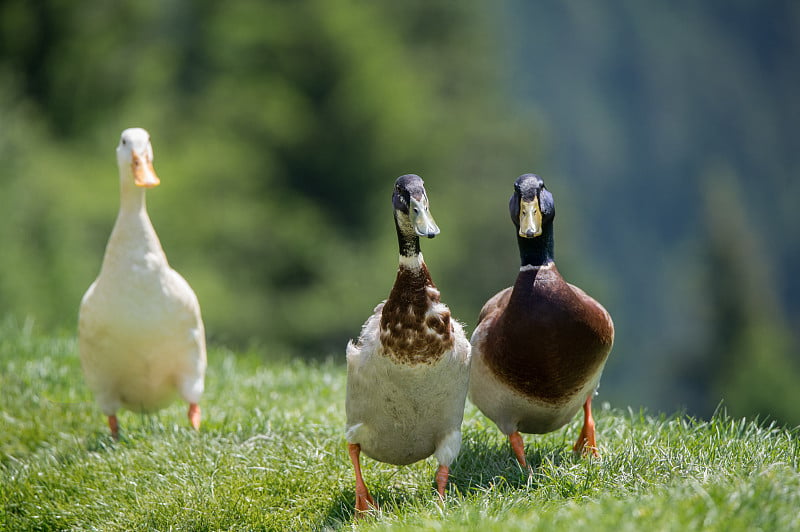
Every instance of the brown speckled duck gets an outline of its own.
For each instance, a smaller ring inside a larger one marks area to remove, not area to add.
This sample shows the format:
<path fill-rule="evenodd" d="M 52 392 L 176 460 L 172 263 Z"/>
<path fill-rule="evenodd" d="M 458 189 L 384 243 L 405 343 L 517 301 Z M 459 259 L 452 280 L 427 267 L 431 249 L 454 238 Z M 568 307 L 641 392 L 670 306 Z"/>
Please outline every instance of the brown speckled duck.
<path fill-rule="evenodd" d="M 373 314 L 364 324 L 359 339 L 346 347 L 348 371 L 346 405 L 348 446 L 356 477 L 356 516 L 377 506 L 368 491 L 361 474 L 360 452 L 382 462 L 400 465 L 413 463 L 434 454 L 439 464 L 436 478 L 438 494 L 443 498 L 449 475 L 449 467 L 459 452 L 461 443 L 461 426 L 467 393 L 471 347 L 460 324 L 451 317 L 448 307 L 440 302 L 440 295 L 423 260 L 419 243 L 419 236 L 432 238 L 440 232 L 429 212 L 428 200 L 422 179 L 416 175 L 404 175 L 397 179 L 392 199 L 400 251 L 399 267 L 394 285 L 387 300 L 377 306 Z"/>
<path fill-rule="evenodd" d="M 582 406 L 584 413 L 584 426 L 574 446 L 574 452 L 598 456 L 591 402 L 613 343 L 614 327 L 609 313 L 581 289 L 566 282 L 559 273 L 554 261 L 553 219 L 555 214 L 554 201 L 541 178 L 533 174 L 525 174 L 516 179 L 509 207 L 512 220 L 516 226 L 521 265 L 515 284 L 490 298 L 480 312 L 478 324 L 471 339 L 473 354 L 469 392 L 470 400 L 508 436 L 516 457 L 522 467 L 527 467 L 521 432 L 539 434 L 554 431 L 569 422 Z"/>

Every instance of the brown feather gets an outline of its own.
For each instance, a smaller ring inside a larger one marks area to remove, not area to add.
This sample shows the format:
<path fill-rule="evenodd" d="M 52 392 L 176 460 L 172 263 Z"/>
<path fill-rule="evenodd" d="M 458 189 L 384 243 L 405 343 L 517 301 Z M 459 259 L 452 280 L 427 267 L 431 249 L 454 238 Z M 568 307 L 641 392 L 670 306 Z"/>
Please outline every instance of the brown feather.
<path fill-rule="evenodd" d="M 453 348 L 452 326 L 450 312 L 443 304 L 437 312 L 431 312 L 434 306 L 440 303 L 440 295 L 433 282 L 427 267 L 422 263 L 419 269 L 400 266 L 395 283 L 390 294 L 383 307 L 381 318 L 381 341 L 386 354 L 401 363 L 412 365 L 423 363 L 435 363 L 447 351 Z"/>
<path fill-rule="evenodd" d="M 481 313 L 481 318 L 494 321 L 480 347 L 486 363 L 500 379 L 522 394 L 556 404 L 577 392 L 606 360 L 613 344 L 614 328 L 610 317 L 603 307 L 581 290 L 565 282 L 553 264 L 547 267 L 520 272 L 514 287 L 502 291 L 488 301 Z"/>

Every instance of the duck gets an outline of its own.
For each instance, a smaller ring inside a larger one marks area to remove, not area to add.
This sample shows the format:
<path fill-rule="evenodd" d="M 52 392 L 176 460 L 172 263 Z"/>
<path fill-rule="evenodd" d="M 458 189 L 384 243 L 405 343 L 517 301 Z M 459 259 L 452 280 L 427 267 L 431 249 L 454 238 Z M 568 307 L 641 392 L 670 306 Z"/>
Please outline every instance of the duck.
<path fill-rule="evenodd" d="M 583 427 L 573 447 L 574 453 L 599 457 L 591 405 L 614 340 L 614 326 L 610 315 L 603 306 L 578 287 L 565 281 L 556 266 L 554 255 L 554 229 L 555 205 L 553 196 L 539 176 L 529 173 L 517 177 L 509 204 L 510 215 L 515 226 L 521 264 L 515 283 L 491 297 L 482 308 L 471 341 L 473 351 L 469 389 L 469 400 L 508 437 L 513 453 L 522 468 L 528 468 L 521 433 L 542 434 L 554 431 L 566 425 L 582 407 L 584 416 Z"/>
<path fill-rule="evenodd" d="M 441 232 L 432 217 L 423 180 L 415 173 L 398 177 L 391 197 L 399 248 L 399 264 L 394 284 L 387 299 L 376 306 L 371 316 L 366 320 L 356 341 L 350 340 L 346 349 L 347 371 L 346 402 L 346 439 L 356 478 L 355 497 L 356 516 L 378 508 L 363 480 L 360 462 L 361 452 L 377 461 L 398 465 L 406 465 L 434 456 L 439 463 L 435 478 L 440 502 L 444 500 L 451 465 L 460 451 L 462 423 L 468 387 L 471 346 L 460 323 L 451 316 L 450 309 L 443 303 L 421 253 L 420 237 L 433 238 Z"/>
<path fill-rule="evenodd" d="M 118 214 L 105 250 L 99 275 L 85 293 L 80 303 L 78 325 L 78 346 L 84 378 L 108 422 L 113 440 L 120 439 L 117 411 L 121 408 L 144 413 L 154 412 L 173 402 L 179 394 L 189 404 L 187 416 L 192 427 L 199 430 L 201 419 L 199 401 L 203 392 L 207 361 L 204 326 L 198 299 L 187 281 L 170 266 L 146 210 L 145 191 L 161 184 L 153 166 L 153 152 L 149 133 L 140 127 L 123 130 L 116 151 L 120 185 L 120 204 Z"/>

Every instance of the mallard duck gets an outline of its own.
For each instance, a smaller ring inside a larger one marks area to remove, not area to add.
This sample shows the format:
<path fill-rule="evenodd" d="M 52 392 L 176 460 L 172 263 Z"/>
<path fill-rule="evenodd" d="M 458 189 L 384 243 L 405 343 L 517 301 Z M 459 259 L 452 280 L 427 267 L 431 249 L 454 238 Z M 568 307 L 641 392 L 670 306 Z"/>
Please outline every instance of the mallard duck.
<path fill-rule="evenodd" d="M 478 324 L 472 336 L 473 354 L 469 392 L 470 400 L 508 436 L 515 456 L 523 468 L 527 468 L 521 432 L 539 434 L 553 431 L 565 425 L 583 406 L 584 426 L 573 448 L 578 453 L 598 455 L 591 403 L 613 343 L 614 327 L 609 313 L 596 301 L 579 288 L 566 282 L 559 272 L 554 261 L 554 200 L 541 178 L 533 174 L 525 174 L 516 179 L 509 207 L 512 220 L 516 227 L 521 265 L 515 284 L 490 298 L 480 312 Z"/>
<path fill-rule="evenodd" d="M 392 198 L 400 255 L 397 276 L 388 298 L 376 307 L 371 317 L 366 321 L 356 342 L 350 341 L 346 349 L 348 370 L 346 404 L 348 449 L 355 470 L 357 515 L 376 506 L 363 480 L 360 464 L 360 452 L 376 460 L 397 465 L 409 464 L 434 455 L 439 463 L 436 478 L 438 495 L 443 499 L 451 465 L 460 450 L 462 422 L 469 376 L 470 345 L 461 326 L 442 302 L 421 254 L 419 237 L 433 238 L 440 232 L 429 211 L 429 204 L 422 179 L 416 175 L 405 175 L 397 178 Z"/>
<path fill-rule="evenodd" d="M 85 379 L 108 421 L 113 438 L 118 440 L 119 432 L 116 412 L 121 407 L 140 412 L 151 412 L 166 406 L 179 394 L 189 403 L 188 418 L 193 428 L 199 429 L 201 413 L 198 403 L 203 392 L 206 363 L 205 333 L 197 297 L 187 282 L 169 264 L 146 211 L 145 190 L 161 183 L 152 166 L 153 154 L 149 134 L 144 129 L 132 128 L 123 131 L 116 151 L 120 180 L 120 209 L 106 249 L 99 275 L 83 296 L 79 314 L 79 351 Z"/>

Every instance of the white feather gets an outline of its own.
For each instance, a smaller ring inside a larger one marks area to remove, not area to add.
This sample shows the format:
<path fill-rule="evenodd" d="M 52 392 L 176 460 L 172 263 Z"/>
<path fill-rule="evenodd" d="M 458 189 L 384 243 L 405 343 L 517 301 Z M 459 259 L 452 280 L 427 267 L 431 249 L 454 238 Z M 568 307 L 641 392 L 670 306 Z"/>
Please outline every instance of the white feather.
<path fill-rule="evenodd" d="M 454 331 L 454 346 L 435 363 L 408 365 L 399 363 L 384 355 L 380 338 L 381 302 L 363 326 L 358 342 L 349 342 L 347 349 L 348 376 L 346 405 L 347 417 L 346 437 L 349 443 L 358 443 L 365 454 L 379 461 L 400 465 L 412 463 L 434 454 L 441 465 L 449 466 L 458 454 L 461 440 L 460 430 L 468 385 L 471 347 L 459 323 L 451 319 Z"/>

